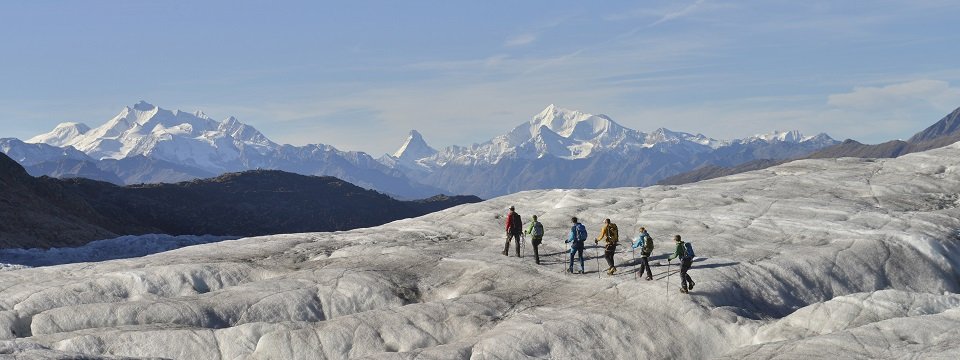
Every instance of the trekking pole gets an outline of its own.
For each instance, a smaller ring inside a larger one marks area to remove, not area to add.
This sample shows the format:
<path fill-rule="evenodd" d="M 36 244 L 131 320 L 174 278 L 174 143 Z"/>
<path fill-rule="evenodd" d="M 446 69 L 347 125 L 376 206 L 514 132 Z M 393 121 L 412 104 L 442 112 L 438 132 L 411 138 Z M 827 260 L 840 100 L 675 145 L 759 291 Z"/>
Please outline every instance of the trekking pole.
<path fill-rule="evenodd" d="M 668 304 L 669 302 L 669 283 L 670 279 L 669 279 L 671 274 L 670 272 L 671 260 L 668 259 L 667 279 L 666 288 L 667 298 Z"/>
<path fill-rule="evenodd" d="M 560 258 L 560 262 L 562 269 L 562 273 L 566 273 L 567 271 L 567 259 L 566 259 L 569 255 L 569 249 L 566 245 L 566 243 L 561 237 L 561 241 L 564 241 L 564 248 L 568 250 L 567 251 L 558 253 L 558 254 Z"/>
<path fill-rule="evenodd" d="M 520 248 L 520 258 L 523 258 L 523 252 L 525 245 L 525 235 L 521 233 Z"/>
<path fill-rule="evenodd" d="M 636 266 L 635 250 L 633 247 L 631 243 L 632 262 L 635 268 Z M 639 277 L 638 272 L 635 272 L 635 280 L 639 280 Z"/>
<path fill-rule="evenodd" d="M 595 257 L 597 264 L 598 274 L 598 278 L 602 278 L 600 272 L 599 253 L 599 245 L 595 246 Z"/>

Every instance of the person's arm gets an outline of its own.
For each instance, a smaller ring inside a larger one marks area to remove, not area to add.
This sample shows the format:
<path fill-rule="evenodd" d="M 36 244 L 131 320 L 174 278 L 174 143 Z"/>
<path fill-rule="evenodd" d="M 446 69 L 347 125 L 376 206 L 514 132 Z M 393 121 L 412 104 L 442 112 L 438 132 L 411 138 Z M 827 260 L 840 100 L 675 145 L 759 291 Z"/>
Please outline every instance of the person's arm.
<path fill-rule="evenodd" d="M 531 222 L 528 224 L 528 228 L 525 230 L 525 234 L 531 234 L 533 230 L 533 228 L 536 223 L 537 222 Z"/>
<path fill-rule="evenodd" d="M 601 232 L 597 238 L 595 240 L 596 243 L 600 242 L 598 241 L 605 238 L 606 237 L 607 229 L 607 225 L 604 225 L 601 230 Z"/>
<path fill-rule="evenodd" d="M 512 213 L 508 213 L 507 218 L 505 223 L 506 225 L 505 231 L 509 232 L 511 228 L 512 219 L 513 219 Z"/>
<path fill-rule="evenodd" d="M 642 234 L 637 236 L 635 241 L 632 245 L 632 249 L 636 249 L 644 244 L 644 239 Z"/>
<path fill-rule="evenodd" d="M 681 254 L 683 244 L 681 243 L 679 244 L 677 244 L 674 254 L 668 257 L 668 261 L 671 260 L 672 260 L 680 256 Z"/>
<path fill-rule="evenodd" d="M 566 243 L 570 243 L 576 240 L 576 227 L 575 225 L 571 228 L 570 233 L 568 239 L 564 242 Z"/>

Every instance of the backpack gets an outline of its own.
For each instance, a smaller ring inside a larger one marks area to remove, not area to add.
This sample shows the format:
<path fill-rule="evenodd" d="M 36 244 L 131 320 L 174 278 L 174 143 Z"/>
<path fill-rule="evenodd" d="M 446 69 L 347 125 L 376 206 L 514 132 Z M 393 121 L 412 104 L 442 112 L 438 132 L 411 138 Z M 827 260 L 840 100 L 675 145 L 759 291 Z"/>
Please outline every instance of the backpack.
<path fill-rule="evenodd" d="M 690 242 L 684 242 L 682 258 L 685 259 L 692 259 L 695 257 L 695 253 L 693 248 Z"/>
<path fill-rule="evenodd" d="M 544 233 L 543 225 L 539 222 L 535 222 L 531 234 L 535 237 L 542 237 Z"/>
<path fill-rule="evenodd" d="M 522 223 L 520 215 L 518 213 L 514 212 L 511 216 L 512 216 L 511 223 L 511 233 L 515 233 L 522 232 Z"/>
<path fill-rule="evenodd" d="M 617 225 L 613 223 L 610 223 L 607 229 L 607 239 L 609 243 L 614 244 L 618 243 L 619 238 Z"/>
<path fill-rule="evenodd" d="M 648 235 L 647 234 L 643 240 L 643 251 L 650 252 L 654 249 L 654 245 L 652 237 Z"/>
<path fill-rule="evenodd" d="M 579 223 L 575 224 L 576 229 L 576 233 L 577 237 L 576 241 L 579 242 L 585 242 L 588 236 L 585 226 Z"/>

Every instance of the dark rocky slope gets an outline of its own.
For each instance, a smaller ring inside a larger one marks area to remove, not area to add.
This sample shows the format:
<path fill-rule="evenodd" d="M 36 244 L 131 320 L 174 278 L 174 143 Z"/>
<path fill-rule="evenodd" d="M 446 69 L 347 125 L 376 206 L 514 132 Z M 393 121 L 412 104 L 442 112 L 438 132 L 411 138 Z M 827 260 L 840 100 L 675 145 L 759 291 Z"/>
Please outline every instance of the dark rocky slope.
<path fill-rule="evenodd" d="M 304 176 L 280 171 L 257 170 L 223 175 L 215 178 L 170 184 L 150 184 L 121 187 L 109 183 L 79 178 L 71 179 L 33 178 L 18 164 L 0 153 L 0 247 L 37 247 L 76 246 L 95 240 L 121 235 L 149 233 L 250 236 L 283 233 L 344 230 L 378 225 L 404 218 L 414 217 L 460 204 L 481 201 L 475 196 L 440 196 L 418 201 L 400 201 L 375 191 L 364 189 L 333 177 Z"/>

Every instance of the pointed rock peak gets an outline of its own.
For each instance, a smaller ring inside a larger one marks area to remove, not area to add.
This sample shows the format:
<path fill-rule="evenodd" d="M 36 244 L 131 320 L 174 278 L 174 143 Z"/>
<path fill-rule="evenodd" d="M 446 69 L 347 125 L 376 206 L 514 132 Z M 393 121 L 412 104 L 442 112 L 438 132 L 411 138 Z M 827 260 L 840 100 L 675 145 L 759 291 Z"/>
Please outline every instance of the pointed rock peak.
<path fill-rule="evenodd" d="M 408 139 L 414 141 L 423 141 L 425 142 L 421 133 L 420 133 L 416 130 L 411 130 L 408 134 Z"/>
<path fill-rule="evenodd" d="M 132 109 L 142 111 L 148 111 L 153 110 L 157 107 L 156 106 L 147 102 L 143 100 L 140 100 L 139 102 L 134 105 L 133 105 Z"/>
<path fill-rule="evenodd" d="M 392 156 L 405 160 L 414 160 L 430 156 L 437 153 L 438 151 L 429 146 L 423 138 L 422 134 L 415 130 L 411 130 L 408 134 L 406 141 L 403 144 Z"/>

